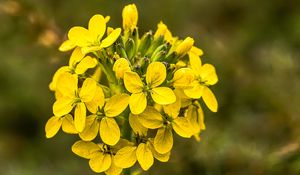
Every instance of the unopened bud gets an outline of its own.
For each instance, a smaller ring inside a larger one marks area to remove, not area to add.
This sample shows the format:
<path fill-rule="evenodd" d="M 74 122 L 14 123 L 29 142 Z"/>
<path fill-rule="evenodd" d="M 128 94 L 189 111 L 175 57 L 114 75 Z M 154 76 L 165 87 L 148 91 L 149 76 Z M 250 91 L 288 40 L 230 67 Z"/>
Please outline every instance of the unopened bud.
<path fill-rule="evenodd" d="M 187 54 L 187 52 L 189 52 L 193 46 L 194 42 L 194 39 L 190 37 L 185 38 L 178 46 L 177 46 L 175 51 L 179 56 L 180 57 L 181 57 Z"/>
<path fill-rule="evenodd" d="M 125 6 L 122 13 L 123 21 L 123 26 L 124 30 L 130 30 L 132 31 L 135 27 L 136 29 L 138 18 L 138 12 L 136 7 L 135 4 L 132 4 Z"/>

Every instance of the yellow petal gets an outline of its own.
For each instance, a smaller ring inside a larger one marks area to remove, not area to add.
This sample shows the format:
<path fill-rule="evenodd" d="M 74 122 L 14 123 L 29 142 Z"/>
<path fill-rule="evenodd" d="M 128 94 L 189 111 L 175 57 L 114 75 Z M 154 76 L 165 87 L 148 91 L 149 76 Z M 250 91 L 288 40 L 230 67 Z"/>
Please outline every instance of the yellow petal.
<path fill-rule="evenodd" d="M 145 127 L 151 129 L 155 129 L 159 128 L 163 126 L 163 118 L 162 116 L 154 107 L 148 106 L 143 113 L 139 114 L 138 117 L 140 123 Z"/>
<path fill-rule="evenodd" d="M 199 82 L 195 81 L 192 83 L 193 87 L 191 88 L 184 89 L 184 91 L 185 95 L 186 95 L 191 98 L 197 99 L 201 97 L 203 93 L 203 91 L 205 87 L 206 86 L 201 85 Z"/>
<path fill-rule="evenodd" d="M 173 81 L 173 85 L 174 87 L 183 88 L 190 87 L 191 84 L 194 80 L 194 75 L 192 69 L 188 68 L 182 68 L 178 70 L 174 73 Z"/>
<path fill-rule="evenodd" d="M 98 15 L 94 15 L 89 21 L 89 23 L 88 30 L 92 33 L 93 37 L 100 41 L 102 38 L 105 32 L 106 28 L 106 21 L 102 15 L 96 14 Z"/>
<path fill-rule="evenodd" d="M 140 77 L 139 76 L 136 72 L 125 72 L 124 77 L 124 84 L 127 90 L 132 93 L 137 93 L 142 92 L 143 88 L 143 84 Z"/>
<path fill-rule="evenodd" d="M 203 92 L 203 97 L 202 95 L 203 100 L 208 108 L 213 112 L 217 112 L 218 108 L 218 103 L 216 98 L 212 91 L 207 87 L 206 87 Z"/>
<path fill-rule="evenodd" d="M 124 139 L 120 138 L 119 142 L 115 145 L 112 147 L 115 152 L 124 147 L 129 146 L 134 146 L 135 144 L 134 143 L 129 141 L 126 139 Z"/>
<path fill-rule="evenodd" d="M 186 96 L 183 90 L 184 89 L 176 88 L 174 91 L 174 92 L 176 96 L 176 98 L 180 99 L 181 107 L 182 108 L 184 108 L 190 105 L 192 101 L 188 96 Z"/>
<path fill-rule="evenodd" d="M 105 98 L 102 88 L 99 86 L 97 86 L 95 95 L 91 101 L 85 103 L 86 105 L 86 106 L 91 113 L 95 114 L 97 111 L 99 106 L 101 108 L 103 107 L 105 102 Z"/>
<path fill-rule="evenodd" d="M 174 118 L 178 118 L 177 117 L 179 114 L 181 106 L 181 103 L 179 98 L 177 98 L 176 102 L 168 105 L 164 105 L 163 108 L 164 112 L 170 117 Z"/>
<path fill-rule="evenodd" d="M 200 104 L 197 108 L 196 105 L 190 105 L 188 108 L 186 115 L 191 125 L 191 129 L 193 130 L 193 134 L 196 134 L 200 132 L 200 131 L 205 129 L 204 120 L 203 112 L 201 106 L 200 108 Z"/>
<path fill-rule="evenodd" d="M 198 116 L 197 114 L 198 119 L 199 120 L 197 120 L 201 130 L 205 130 L 206 129 L 204 121 L 204 114 L 202 109 L 199 103 L 198 102 L 197 111 Z"/>
<path fill-rule="evenodd" d="M 176 102 L 176 97 L 174 93 L 170 88 L 166 87 L 156 87 L 158 88 L 153 88 L 151 91 L 151 95 L 153 100 L 157 103 L 163 105 L 171 104 L 175 102 Z"/>
<path fill-rule="evenodd" d="M 189 54 L 192 53 L 198 56 L 199 56 L 203 55 L 203 51 L 199 48 L 195 46 L 193 46 L 190 51 Z"/>
<path fill-rule="evenodd" d="M 146 96 L 143 92 L 139 92 L 141 93 L 131 94 L 129 101 L 129 105 L 130 109 L 133 114 L 138 114 L 142 113 L 145 109 L 147 105 L 147 100 Z"/>
<path fill-rule="evenodd" d="M 78 78 L 76 74 L 72 74 L 65 72 L 58 77 L 56 87 L 59 92 L 60 90 L 60 92 L 63 96 L 67 96 L 73 98 L 75 97 L 75 92 L 78 88 Z"/>
<path fill-rule="evenodd" d="M 81 48 L 81 49 L 84 54 L 87 54 L 92 52 L 101 51 L 99 50 L 103 49 L 103 47 L 99 45 L 89 45 L 87 46 Z"/>
<path fill-rule="evenodd" d="M 71 40 L 71 42 L 80 47 L 84 47 L 89 45 L 94 42 L 93 39 L 94 41 L 93 35 L 86 29 L 82 27 L 76 26 L 74 27 L 73 27 L 69 30 L 68 35 L 69 40 Z"/>
<path fill-rule="evenodd" d="M 123 168 L 121 168 L 117 166 L 116 167 L 115 160 L 114 159 L 116 158 L 112 157 L 111 167 L 106 171 L 105 172 L 106 175 L 120 175 L 122 172 Z"/>
<path fill-rule="evenodd" d="M 86 118 L 86 108 L 84 103 L 77 103 L 75 109 L 74 119 L 74 123 L 75 127 L 78 132 L 82 132 L 85 126 Z"/>
<path fill-rule="evenodd" d="M 76 74 L 82 74 L 86 72 L 87 70 L 88 69 L 93 68 L 97 65 L 97 61 L 96 59 L 89 56 L 86 56 L 86 57 L 82 59 L 80 63 L 77 64 L 75 71 Z"/>
<path fill-rule="evenodd" d="M 150 142 L 149 147 L 154 157 L 161 162 L 168 162 L 170 157 L 170 154 L 172 153 L 168 152 L 164 154 L 161 154 L 156 151 L 153 145 L 154 143 L 152 142 L 154 142 L 152 138 L 149 139 Z"/>
<path fill-rule="evenodd" d="M 78 133 L 74 125 L 74 121 L 72 115 L 70 114 L 68 114 L 64 116 L 62 122 L 62 130 L 66 133 L 72 134 L 76 134 Z"/>
<path fill-rule="evenodd" d="M 123 79 L 124 75 L 124 73 L 131 70 L 129 66 L 129 64 L 128 60 L 124 58 L 119 58 L 121 59 L 116 60 L 115 64 L 114 62 L 113 71 L 114 71 L 117 78 L 122 79 Z"/>
<path fill-rule="evenodd" d="M 145 127 L 139 122 L 138 117 L 137 115 L 131 114 L 129 116 L 129 123 L 134 133 L 139 135 L 146 136 L 147 134 L 147 128 Z"/>
<path fill-rule="evenodd" d="M 68 40 L 64 41 L 61 45 L 60 44 L 59 51 L 65 52 L 71 50 L 77 46 L 70 40 Z"/>
<path fill-rule="evenodd" d="M 55 91 L 55 98 L 56 100 L 63 97 L 63 96 L 59 91 Z"/>
<path fill-rule="evenodd" d="M 111 165 L 111 156 L 110 154 L 106 154 L 102 152 L 98 152 L 96 153 L 95 153 L 91 159 L 90 158 L 89 164 L 91 168 L 94 172 L 99 173 L 103 172 L 109 169 Z"/>
<path fill-rule="evenodd" d="M 73 108 L 73 99 L 66 97 L 62 97 L 58 99 L 53 105 L 53 112 L 55 116 L 59 116 L 60 117 L 65 115 L 69 113 L 70 113 Z"/>
<path fill-rule="evenodd" d="M 50 118 L 47 122 L 45 128 L 46 136 L 47 138 L 51 138 L 55 136 L 59 130 L 62 124 L 62 121 L 60 117 L 54 116 Z"/>
<path fill-rule="evenodd" d="M 201 69 L 199 73 L 200 76 L 202 81 L 206 83 L 206 84 L 213 85 L 217 83 L 218 82 L 218 78 L 216 72 L 216 71 L 213 65 L 209 64 L 204 64 L 201 68 Z"/>
<path fill-rule="evenodd" d="M 153 154 L 152 153 L 148 146 L 144 143 L 140 143 L 138 146 L 138 147 L 136 151 L 137 159 L 143 170 L 147 171 L 153 164 L 154 162 Z"/>
<path fill-rule="evenodd" d="M 90 79 L 92 78 L 87 78 L 83 83 L 83 84 L 79 93 L 79 96 L 83 102 L 87 102 L 91 101 L 94 97 L 97 89 L 97 85 L 95 81 L 96 80 Z"/>
<path fill-rule="evenodd" d="M 172 129 L 168 127 L 162 127 L 164 128 L 159 128 L 157 131 L 157 133 L 154 139 L 154 147 L 157 152 L 161 154 L 169 153 L 173 146 L 173 138 Z"/>
<path fill-rule="evenodd" d="M 105 48 L 111 46 L 119 37 L 121 33 L 121 29 L 119 28 L 115 29 L 105 38 L 105 39 L 101 41 L 100 47 Z"/>
<path fill-rule="evenodd" d="M 72 146 L 72 152 L 81 157 L 88 159 L 92 158 L 92 157 L 95 152 L 100 150 L 99 146 L 96 144 L 92 142 L 80 141 L 82 140 L 75 142 Z"/>
<path fill-rule="evenodd" d="M 151 62 L 147 68 L 146 77 L 146 81 L 149 87 L 153 88 L 158 86 L 162 84 L 166 78 L 166 69 L 163 63 L 159 62 Z"/>
<path fill-rule="evenodd" d="M 133 146 L 127 146 L 123 148 L 122 148 L 118 151 L 114 157 L 115 163 L 118 167 L 124 168 L 128 168 L 133 166 L 137 160 L 136 155 L 136 151 L 137 147 Z"/>
<path fill-rule="evenodd" d="M 86 118 L 86 124 L 84 130 L 80 133 L 79 134 L 80 138 L 85 141 L 89 141 L 93 140 L 97 136 L 99 129 L 99 123 L 96 117 L 96 115 L 91 115 Z"/>
<path fill-rule="evenodd" d="M 114 118 L 105 117 L 101 120 L 100 127 L 100 135 L 103 142 L 109 145 L 113 145 L 117 144 L 117 143 L 120 139 L 120 131 L 119 127 Z"/>
<path fill-rule="evenodd" d="M 97 66 L 97 67 L 94 72 L 91 76 L 91 78 L 98 82 L 99 82 L 102 76 L 102 72 L 100 67 Z"/>
<path fill-rule="evenodd" d="M 199 124 L 198 123 L 198 114 L 196 108 L 197 107 L 193 105 L 189 105 L 187 111 L 186 116 L 189 121 L 191 125 L 191 128 L 193 132 L 193 134 L 199 133 L 201 129 L 200 128 Z"/>
<path fill-rule="evenodd" d="M 129 100 L 129 95 L 124 93 L 122 94 L 118 94 L 111 97 L 106 103 L 104 108 L 105 116 L 109 117 L 113 117 L 117 116 L 123 112 L 126 108 L 128 106 Z"/>
<path fill-rule="evenodd" d="M 69 67 L 71 68 L 75 68 L 76 64 L 80 62 L 84 57 L 85 56 L 82 52 L 80 47 L 76 47 L 72 53 L 70 58 L 69 61 Z"/>
<path fill-rule="evenodd" d="M 189 138 L 191 137 L 193 133 L 193 129 L 192 129 L 190 124 L 187 118 L 183 117 L 179 117 L 175 119 L 174 119 L 172 123 L 172 126 L 175 132 L 182 137 Z"/>
<path fill-rule="evenodd" d="M 122 12 L 123 24 L 123 29 L 126 30 L 132 30 L 137 26 L 138 16 L 138 12 L 136 7 L 135 4 L 130 4 L 124 7 Z"/>
<path fill-rule="evenodd" d="M 69 67 L 68 66 L 64 66 L 60 68 L 55 72 L 55 73 L 50 84 L 49 85 L 49 89 L 52 91 L 56 91 L 57 88 L 56 88 L 58 77 L 59 79 L 60 75 L 69 71 Z"/>
<path fill-rule="evenodd" d="M 193 70 L 196 76 L 199 76 L 201 69 L 202 64 L 201 61 L 200 57 L 193 53 L 190 53 L 189 56 L 189 60 L 191 69 Z"/>

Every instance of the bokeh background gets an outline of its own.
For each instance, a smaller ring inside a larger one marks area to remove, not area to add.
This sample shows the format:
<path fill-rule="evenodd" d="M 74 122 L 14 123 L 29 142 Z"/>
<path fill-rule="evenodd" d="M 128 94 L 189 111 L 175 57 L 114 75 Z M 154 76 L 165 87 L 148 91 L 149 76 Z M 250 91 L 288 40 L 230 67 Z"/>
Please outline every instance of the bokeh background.
<path fill-rule="evenodd" d="M 54 0 L 0 0 L 0 175 L 71 175 L 95 174 L 89 169 L 87 161 L 76 156 L 71 152 L 70 147 L 78 138 L 60 133 L 53 139 L 46 139 L 44 135 L 44 124 L 52 114 L 52 105 L 55 96 L 47 89 L 53 73 L 62 65 L 67 64 L 69 53 L 60 53 L 57 49 L 71 26 L 78 25 L 85 26 L 92 15 L 98 13 L 111 16 L 110 24 L 115 27 L 121 25 L 121 12 L 124 5 L 134 2 L 138 5 L 140 33 L 156 29 L 157 23 L 162 19 L 174 34 L 181 37 L 192 36 L 196 41 L 196 45 L 204 50 L 203 62 L 215 64 L 220 81 L 213 89 L 218 99 L 220 107 L 218 113 L 212 113 L 205 109 L 206 131 L 202 133 L 202 140 L 199 144 L 195 141 L 177 138 L 171 159 L 168 163 L 156 163 L 147 174 L 198 175 L 261 175 L 265 174 L 280 175 L 295 175 L 300 174 L 300 59 L 300 1 L 282 0 L 153 0 L 122 1 L 118 0 L 74 0 L 70 1 Z"/>

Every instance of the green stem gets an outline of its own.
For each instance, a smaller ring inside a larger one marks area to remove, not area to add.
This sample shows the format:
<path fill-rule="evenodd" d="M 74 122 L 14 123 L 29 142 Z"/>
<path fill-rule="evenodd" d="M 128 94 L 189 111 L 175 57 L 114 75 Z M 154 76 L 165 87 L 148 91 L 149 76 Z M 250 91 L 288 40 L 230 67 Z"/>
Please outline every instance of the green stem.
<path fill-rule="evenodd" d="M 103 62 L 100 62 L 99 65 L 101 69 L 106 76 L 107 80 L 108 80 L 110 89 L 112 93 L 113 94 L 117 94 L 122 92 L 122 88 L 118 85 L 118 81 L 114 74 L 114 72 L 112 70 L 111 66 Z"/>
<path fill-rule="evenodd" d="M 128 139 L 126 140 L 131 141 L 132 137 L 132 130 L 130 126 L 129 121 L 130 110 L 128 109 L 126 110 L 125 110 L 124 114 L 125 118 L 124 116 L 124 122 L 122 128 L 122 134 L 123 138 Z M 131 168 L 126 168 L 128 169 L 124 169 L 124 175 L 131 175 Z"/>

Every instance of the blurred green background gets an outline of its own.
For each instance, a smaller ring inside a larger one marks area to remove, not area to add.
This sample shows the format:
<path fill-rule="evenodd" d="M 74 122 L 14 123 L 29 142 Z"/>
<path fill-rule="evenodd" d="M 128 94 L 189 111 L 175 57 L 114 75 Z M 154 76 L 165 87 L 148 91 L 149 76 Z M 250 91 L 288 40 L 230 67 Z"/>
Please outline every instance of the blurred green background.
<path fill-rule="evenodd" d="M 114 27 L 121 26 L 121 12 L 124 5 L 135 2 L 139 11 L 139 27 L 141 33 L 151 29 L 156 31 L 156 25 L 161 19 L 165 22 L 173 34 L 182 38 L 189 36 L 195 38 L 197 46 L 204 50 L 203 62 L 215 64 L 220 81 L 213 89 L 218 99 L 220 107 L 218 113 L 214 114 L 205 109 L 207 131 L 202 132 L 202 140 L 199 144 L 193 140 L 177 138 L 171 159 L 168 163 L 157 163 L 145 174 L 200 175 L 259 175 L 266 174 L 279 175 L 284 174 L 293 175 L 300 174 L 300 92 L 300 0 L 268 0 L 264 1 L 252 0 L 150 0 L 129 1 L 111 0 L 75 0 L 71 1 L 53 0 L 0 0 L 0 175 L 72 175 L 95 174 L 89 169 L 87 161 L 76 156 L 71 152 L 70 147 L 78 137 L 59 133 L 54 139 L 46 139 L 44 135 L 44 124 L 52 114 L 52 105 L 55 96 L 47 89 L 53 73 L 62 65 L 67 64 L 69 53 L 60 53 L 57 49 L 71 26 L 78 25 L 87 26 L 89 18 L 94 14 L 98 13 L 111 16 L 110 24 Z"/>

